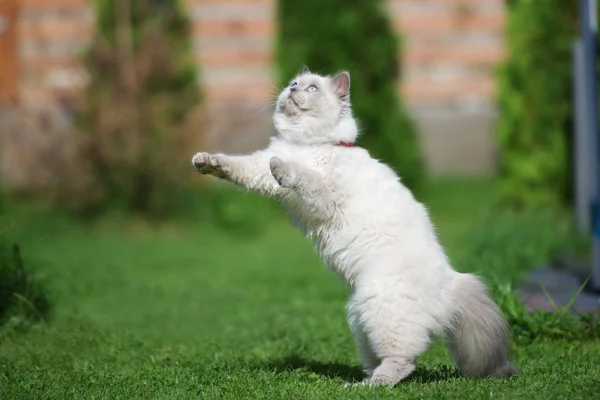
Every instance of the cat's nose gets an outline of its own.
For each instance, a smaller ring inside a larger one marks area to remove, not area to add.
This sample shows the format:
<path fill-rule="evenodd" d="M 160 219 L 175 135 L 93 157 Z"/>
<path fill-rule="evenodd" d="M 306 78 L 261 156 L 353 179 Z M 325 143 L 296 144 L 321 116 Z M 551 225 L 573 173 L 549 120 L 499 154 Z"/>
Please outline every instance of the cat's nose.
<path fill-rule="evenodd" d="M 293 85 L 290 89 L 291 92 L 295 92 L 296 91 L 296 87 L 294 86 Z"/>

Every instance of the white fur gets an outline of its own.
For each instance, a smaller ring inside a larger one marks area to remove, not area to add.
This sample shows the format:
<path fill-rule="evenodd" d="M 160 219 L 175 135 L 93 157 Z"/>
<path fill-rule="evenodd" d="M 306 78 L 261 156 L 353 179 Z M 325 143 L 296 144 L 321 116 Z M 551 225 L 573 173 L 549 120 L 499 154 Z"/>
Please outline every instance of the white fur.
<path fill-rule="evenodd" d="M 458 273 L 452 269 L 437 238 L 425 207 L 417 201 L 388 166 L 373 159 L 364 148 L 339 146 L 339 142 L 355 141 L 358 129 L 349 104 L 349 76 L 325 77 L 304 73 L 293 80 L 295 91 L 288 87 L 280 93 L 273 119 L 278 133 L 267 148 L 250 155 L 235 156 L 201 153 L 194 155 L 193 163 L 199 171 L 227 179 L 245 188 L 280 199 L 290 212 L 294 221 L 306 235 L 314 239 L 316 249 L 326 264 L 350 286 L 351 294 L 348 303 L 348 321 L 357 343 L 359 355 L 370 384 L 393 385 L 413 372 L 415 359 L 428 348 L 432 335 L 445 334 L 461 371 L 467 376 L 505 376 L 514 371 L 506 356 L 506 325 L 496 306 L 487 296 L 484 285 L 474 275 Z M 307 91 L 311 85 L 316 85 L 317 91 Z"/>

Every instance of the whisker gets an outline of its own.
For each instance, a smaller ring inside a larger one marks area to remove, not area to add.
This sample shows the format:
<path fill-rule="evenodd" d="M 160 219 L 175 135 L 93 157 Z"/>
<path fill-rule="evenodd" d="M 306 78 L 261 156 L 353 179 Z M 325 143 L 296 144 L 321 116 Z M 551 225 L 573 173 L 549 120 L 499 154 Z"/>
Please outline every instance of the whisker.
<path fill-rule="evenodd" d="M 269 97 L 276 98 L 279 96 L 279 93 L 275 93 L 271 92 L 267 93 L 262 92 L 265 94 L 269 96 Z"/>
<path fill-rule="evenodd" d="M 271 107 L 273 107 L 277 104 L 275 103 L 271 103 L 267 105 L 253 114 L 254 115 L 256 115 L 262 112 Z"/>
<path fill-rule="evenodd" d="M 276 105 L 278 101 L 278 98 L 276 97 L 272 97 L 266 98 L 267 97 L 260 99 L 263 100 L 265 104 L 274 105 Z"/>
<path fill-rule="evenodd" d="M 271 90 L 268 91 L 269 95 L 278 96 L 281 92 L 281 90 L 271 85 L 272 86 Z"/>

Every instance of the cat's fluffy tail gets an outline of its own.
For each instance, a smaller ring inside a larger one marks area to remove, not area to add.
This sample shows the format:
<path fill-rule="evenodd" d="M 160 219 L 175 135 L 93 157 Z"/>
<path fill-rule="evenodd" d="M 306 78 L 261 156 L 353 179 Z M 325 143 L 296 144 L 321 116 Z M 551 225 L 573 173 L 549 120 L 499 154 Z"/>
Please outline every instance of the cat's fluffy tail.
<path fill-rule="evenodd" d="M 450 301 L 453 317 L 447 333 L 450 350 L 463 375 L 469 377 L 502 377 L 509 376 L 519 371 L 508 361 L 507 350 L 508 326 L 496 304 L 489 298 L 484 284 L 473 274 L 459 274 L 455 278 L 451 292 Z"/>

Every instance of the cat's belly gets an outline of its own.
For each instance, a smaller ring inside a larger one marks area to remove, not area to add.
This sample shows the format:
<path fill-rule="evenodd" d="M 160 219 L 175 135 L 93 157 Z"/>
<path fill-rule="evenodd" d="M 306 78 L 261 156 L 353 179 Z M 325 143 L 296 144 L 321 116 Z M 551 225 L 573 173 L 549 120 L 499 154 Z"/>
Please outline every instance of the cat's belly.
<path fill-rule="evenodd" d="M 347 283 L 352 285 L 361 269 L 364 268 L 370 255 L 370 250 L 363 248 L 361 237 L 344 230 L 333 229 L 326 227 L 322 227 L 313 234 L 315 249 L 327 267 L 338 275 Z"/>
<path fill-rule="evenodd" d="M 359 238 L 347 238 L 339 223 L 333 220 L 322 221 L 314 219 L 310 213 L 303 212 L 302 204 L 295 204 L 290 208 L 288 203 L 287 212 L 291 225 L 302 232 L 306 238 L 313 241 L 315 249 L 327 267 L 334 271 L 338 272 L 342 260 L 350 249 L 351 244 Z"/>

